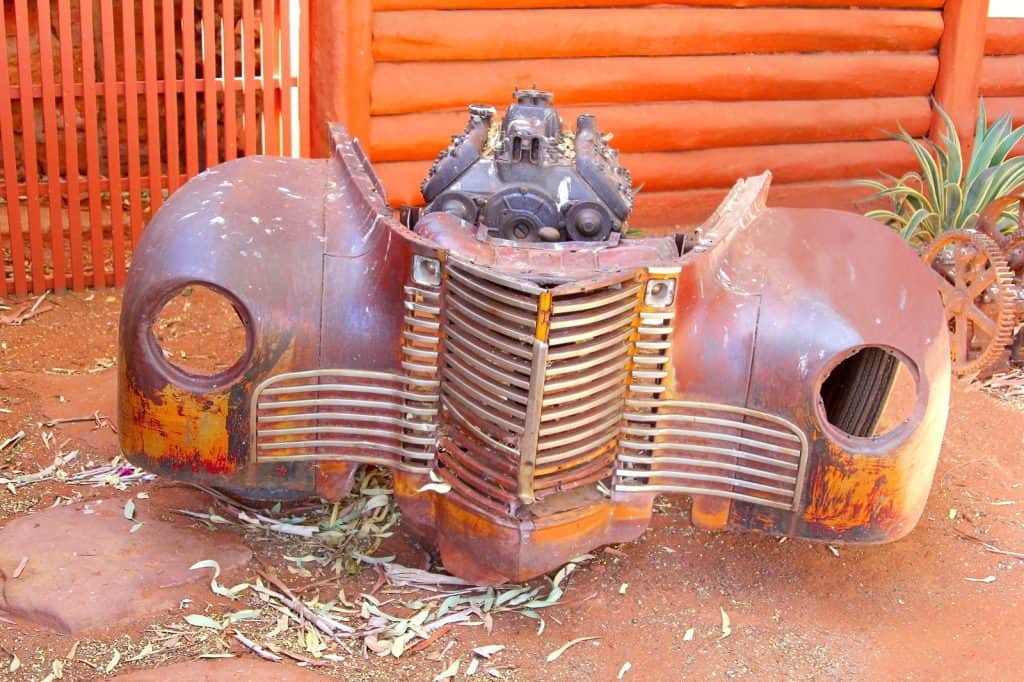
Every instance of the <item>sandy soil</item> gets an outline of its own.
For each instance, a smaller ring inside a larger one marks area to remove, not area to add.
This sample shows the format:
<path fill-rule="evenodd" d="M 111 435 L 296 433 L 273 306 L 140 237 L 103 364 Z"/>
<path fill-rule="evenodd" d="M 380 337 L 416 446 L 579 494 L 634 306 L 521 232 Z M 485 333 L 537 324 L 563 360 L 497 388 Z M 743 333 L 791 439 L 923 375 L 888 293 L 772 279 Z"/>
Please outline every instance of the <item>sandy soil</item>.
<path fill-rule="evenodd" d="M 505 679 L 614 679 L 626 661 L 632 665 L 623 679 L 736 678 L 761 679 L 1021 679 L 1024 669 L 1024 560 L 992 552 L 966 534 L 1005 550 L 1024 553 L 1024 413 L 979 392 L 957 386 L 939 468 L 926 511 L 917 529 L 907 539 L 887 546 L 838 548 L 838 556 L 824 546 L 743 534 L 712 534 L 694 530 L 688 522 L 685 499 L 665 499 L 643 539 L 606 552 L 574 573 L 563 603 L 549 611 L 546 632 L 538 637 L 534 620 L 500 614 L 490 637 L 478 629 L 457 628 L 426 651 L 398 659 L 360 658 L 318 669 L 346 679 L 430 679 L 446 666 L 426 656 L 456 639 L 449 657 L 481 644 L 505 644 L 501 662 L 516 666 Z M 45 418 L 111 414 L 119 293 L 100 291 L 50 297 L 55 308 L 17 327 L 0 327 L 0 442 L 21 429 L 27 437 L 0 454 L 0 475 L 16 467 L 27 472 L 50 462 L 38 423 Z M 75 639 L 0 620 L 0 679 L 39 680 L 48 673 L 53 658 L 67 654 Z M 86 680 L 100 677 L 113 649 L 138 649 L 154 619 L 86 634 L 78 648 L 79 662 L 65 672 L 65 679 Z M 124 493 L 46 483 L 23 488 L 16 497 L 0 490 L 0 521 L 50 506 L 58 495 L 126 497 L 146 488 L 155 501 L 178 493 L 160 480 Z M 108 461 L 116 452 L 116 438 L 109 427 L 85 422 L 59 425 L 56 430 L 96 461 Z M 575 647 L 551 664 L 544 663 L 549 651 L 581 635 L 601 638 Z M 399 533 L 385 549 L 415 562 L 416 552 Z M 342 585 L 350 595 L 369 588 L 375 576 L 367 573 Z M 170 658 L 120 664 L 113 673 L 176 661 Z M 209 354 L 198 338 L 175 347 L 187 355 Z M 8 674 L 9 653 L 16 653 L 23 664 L 18 673 Z M 731 619 L 732 635 L 722 638 L 721 611 Z M 169 612 L 154 620 L 168 623 L 181 617 Z M 691 626 L 696 634 L 689 642 L 683 636 Z"/>

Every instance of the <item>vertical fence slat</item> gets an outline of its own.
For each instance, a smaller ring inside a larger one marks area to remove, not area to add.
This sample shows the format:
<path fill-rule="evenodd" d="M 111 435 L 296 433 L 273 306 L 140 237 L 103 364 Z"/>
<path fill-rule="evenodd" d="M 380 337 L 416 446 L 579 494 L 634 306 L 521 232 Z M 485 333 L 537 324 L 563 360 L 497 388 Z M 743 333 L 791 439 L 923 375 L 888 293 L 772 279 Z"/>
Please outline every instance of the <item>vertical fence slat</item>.
<path fill-rule="evenodd" d="M 34 293 L 41 293 L 46 290 L 44 268 L 45 258 L 42 234 L 41 209 L 39 194 L 39 176 L 35 119 L 35 101 L 33 95 L 33 84 L 30 33 L 30 25 L 26 0 L 15 0 L 16 38 L 18 57 L 18 64 L 24 167 L 27 201 L 32 289 Z"/>
<path fill-rule="evenodd" d="M 7 205 L 8 229 L 13 269 L 13 287 L 16 295 L 24 295 L 27 291 L 27 284 L 24 266 L 24 253 L 21 214 L 18 186 L 18 178 L 15 136 L 11 103 L 13 98 L 9 77 L 10 57 L 7 47 L 6 13 L 0 10 L 0 32 L 4 37 L 3 52 L 3 69 L 0 73 L 0 145 L 3 151 L 3 165 L 5 190 Z M 0 271 L 0 293 L 7 295 L 6 273 Z"/>
<path fill-rule="evenodd" d="M 87 176 L 92 266 L 92 284 L 97 287 L 106 286 L 103 225 L 98 130 L 98 92 L 95 70 L 93 11 L 92 3 L 80 2 L 80 10 L 82 77 L 84 109 L 87 167 Z"/>
<path fill-rule="evenodd" d="M 57 122 L 57 97 L 54 67 L 50 0 L 37 0 L 37 17 L 40 53 L 41 101 L 44 123 L 46 171 L 48 190 L 49 225 L 53 280 L 53 288 L 58 291 L 66 288 L 67 284 L 64 247 L 64 214 L 62 202 L 60 178 L 61 174 L 59 142 L 60 138 Z"/>
<path fill-rule="evenodd" d="M 290 0 L 280 0 L 278 7 L 279 15 L 277 24 L 280 37 L 280 81 L 281 87 L 279 96 L 282 145 L 282 153 L 286 156 L 297 156 L 297 151 L 294 147 L 292 136 L 292 100 L 294 91 L 292 83 L 291 39 Z"/>
<path fill-rule="evenodd" d="M 117 44 L 112 2 L 101 2 L 101 43 L 103 50 L 102 62 L 105 122 L 105 129 L 107 144 L 107 161 L 109 192 L 109 205 L 112 259 L 115 285 L 120 287 L 124 282 L 126 274 L 121 167 L 119 108 L 119 100 L 117 92 Z"/>
<path fill-rule="evenodd" d="M 279 109 L 277 102 L 280 91 L 275 82 L 275 73 L 277 65 L 275 0 L 262 0 L 262 27 L 260 48 L 262 61 L 261 70 L 264 108 L 263 115 L 264 127 L 265 153 L 276 155 L 281 154 L 278 126 L 277 113 Z"/>
<path fill-rule="evenodd" d="M 259 127 L 257 122 L 256 103 L 256 31 L 254 0 L 242 0 L 243 84 L 245 148 L 245 155 L 253 155 L 259 152 L 258 141 Z"/>
<path fill-rule="evenodd" d="M 203 104 L 204 112 L 204 121 L 205 157 L 203 167 L 208 168 L 218 163 L 219 157 L 218 147 L 219 133 L 218 127 L 217 84 L 216 72 L 218 47 L 216 25 L 216 16 L 214 10 L 214 0 L 202 0 L 201 21 L 202 49 L 202 67 L 204 90 Z"/>
<path fill-rule="evenodd" d="M 234 9 L 235 0 L 222 0 L 222 64 L 223 86 L 223 110 L 224 160 L 234 160 L 237 156 L 237 131 L 236 88 L 235 17 Z"/>
<path fill-rule="evenodd" d="M 174 3 L 167 0 L 163 0 L 162 7 L 163 49 L 163 64 L 164 96 L 166 129 L 167 189 L 171 194 L 179 187 L 180 168 L 179 128 L 176 47 L 177 25 L 174 9 Z"/>
<path fill-rule="evenodd" d="M 299 31 L 300 37 L 299 56 L 299 114 L 300 136 L 300 154 L 304 157 L 311 157 L 311 136 L 313 132 L 311 128 L 310 97 L 310 77 L 309 6 L 308 0 L 300 0 L 300 26 Z"/>
<path fill-rule="evenodd" d="M 186 173 L 190 178 L 199 172 L 198 154 L 197 117 L 196 54 L 195 0 L 181 0 L 182 24 L 181 33 L 182 37 L 184 106 L 184 139 L 186 162 Z"/>
<path fill-rule="evenodd" d="M 68 232 L 70 252 L 72 289 L 79 290 L 85 288 L 85 275 L 82 240 L 80 171 L 78 149 L 78 111 L 74 88 L 77 76 L 74 63 L 74 44 L 72 32 L 73 19 L 69 0 L 58 0 L 58 34 L 60 49 L 62 112 L 64 123 L 64 131 L 66 194 L 68 217 Z"/>
<path fill-rule="evenodd" d="M 146 113 L 147 165 L 150 215 L 154 214 L 162 204 L 161 185 L 160 179 L 163 169 L 161 149 L 160 122 L 160 114 L 158 94 L 157 48 L 154 0 L 143 0 L 142 11 L 145 107 Z"/>
<path fill-rule="evenodd" d="M 141 144 L 139 122 L 135 12 L 135 3 L 123 2 L 122 7 L 123 57 L 123 70 L 125 86 L 125 131 L 127 151 L 128 183 L 130 222 L 130 243 L 133 250 L 140 237 L 143 227 L 141 173 Z"/>

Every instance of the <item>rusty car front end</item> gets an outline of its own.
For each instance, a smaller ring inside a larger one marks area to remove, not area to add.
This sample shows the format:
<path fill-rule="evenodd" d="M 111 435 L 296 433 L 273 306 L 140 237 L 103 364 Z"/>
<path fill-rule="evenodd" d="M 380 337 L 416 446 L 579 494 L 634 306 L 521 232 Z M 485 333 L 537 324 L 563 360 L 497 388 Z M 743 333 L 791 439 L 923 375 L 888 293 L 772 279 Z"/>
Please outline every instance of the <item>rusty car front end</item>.
<path fill-rule="evenodd" d="M 340 126 L 332 127 L 334 154 L 327 161 L 253 157 L 224 164 L 192 180 L 167 202 L 142 236 L 126 287 L 121 321 L 119 402 L 121 445 L 130 460 L 153 471 L 270 498 L 288 494 L 337 498 L 347 493 L 359 465 L 390 467 L 405 529 L 438 553 L 448 571 L 479 583 L 536 577 L 595 546 L 634 539 L 647 528 L 657 494 L 689 495 L 693 525 L 708 530 L 747 530 L 833 543 L 896 541 L 915 527 L 930 489 L 948 409 L 950 359 L 942 307 L 931 274 L 897 235 L 858 215 L 829 210 L 767 208 L 768 174 L 740 181 L 702 228 L 679 237 L 623 237 L 629 183 L 598 135 L 594 154 L 563 173 L 550 193 L 522 168 L 510 179 L 500 168 L 479 173 L 482 200 L 470 186 L 468 169 L 487 156 L 489 113 L 476 110 L 466 135 L 438 163 L 451 177 L 424 191 L 429 206 L 417 220 L 397 221 L 364 153 Z M 168 361 L 151 329 L 162 308 L 183 286 L 204 284 L 229 300 L 246 326 L 245 351 L 234 365 L 213 375 L 195 375 Z M 910 376 L 907 416 L 883 432 L 878 425 L 898 370 Z M 498 145 L 521 137 L 515 163 L 545 164 L 528 133 L 551 123 L 538 118 L 525 134 L 506 124 Z M 614 179 L 605 185 L 578 180 L 593 170 Z"/>

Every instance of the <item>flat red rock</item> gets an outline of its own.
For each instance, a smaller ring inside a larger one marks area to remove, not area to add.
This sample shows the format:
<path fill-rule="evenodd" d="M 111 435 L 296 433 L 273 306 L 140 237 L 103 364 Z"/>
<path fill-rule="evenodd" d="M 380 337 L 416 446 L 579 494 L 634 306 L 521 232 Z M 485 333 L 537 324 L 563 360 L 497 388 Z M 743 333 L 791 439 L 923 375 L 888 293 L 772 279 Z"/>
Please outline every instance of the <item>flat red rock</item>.
<path fill-rule="evenodd" d="M 115 678 L 118 682 L 164 682 L 168 680 L 178 680 L 192 682 L 223 682 L 227 680 L 235 680 L 247 682 L 275 682 L 287 680 L 289 682 L 320 682 L 327 677 L 289 663 L 277 663 L 261 660 L 254 657 L 232 659 L 217 659 L 189 662 L 151 669 L 132 672 Z"/>
<path fill-rule="evenodd" d="M 154 499 L 134 499 L 135 521 L 124 518 L 127 496 L 77 503 L 14 519 L 0 530 L 0 612 L 70 635 L 147 616 L 177 606 L 189 590 L 211 579 L 210 569 L 192 571 L 189 567 L 199 560 L 214 559 L 226 573 L 246 565 L 252 554 L 231 531 L 210 532 L 196 527 L 189 519 L 172 515 Z M 202 509 L 205 501 L 201 496 L 195 496 L 188 506 Z M 171 494 L 183 505 L 181 490 Z M 143 522 L 135 533 L 129 531 L 136 522 Z M 24 562 L 20 575 L 13 577 Z"/>

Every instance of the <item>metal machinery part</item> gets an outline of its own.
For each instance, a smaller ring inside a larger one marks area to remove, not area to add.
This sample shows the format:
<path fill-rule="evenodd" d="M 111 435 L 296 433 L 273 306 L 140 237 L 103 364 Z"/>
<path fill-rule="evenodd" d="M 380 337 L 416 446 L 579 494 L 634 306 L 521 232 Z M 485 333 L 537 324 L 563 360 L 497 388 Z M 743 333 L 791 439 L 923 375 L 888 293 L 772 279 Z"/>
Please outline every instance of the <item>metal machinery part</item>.
<path fill-rule="evenodd" d="M 342 127 L 331 127 L 334 153 L 329 160 L 246 158 L 219 166 L 190 181 L 165 203 L 142 236 L 124 294 L 118 367 L 121 445 L 131 461 L 163 475 L 278 495 L 289 493 L 337 498 L 347 493 L 358 465 L 390 466 L 405 530 L 436 551 L 449 572 L 482 584 L 540 575 L 597 545 L 634 539 L 646 528 L 658 493 L 691 495 L 690 519 L 699 528 L 745 530 L 831 542 L 884 542 L 905 536 L 921 514 L 932 480 L 948 408 L 949 364 L 946 324 L 932 274 L 894 233 L 859 215 L 828 211 L 766 208 L 769 174 L 741 181 L 680 252 L 678 236 L 546 243 L 504 239 L 466 224 L 476 208 L 485 215 L 495 193 L 509 210 L 536 219 L 554 167 L 572 186 L 570 208 L 557 201 L 560 234 L 600 235 L 597 206 L 610 211 L 614 231 L 627 214 L 577 180 L 578 165 L 542 165 L 558 157 L 547 142 L 556 128 L 549 101 L 522 94 L 502 127 L 502 150 L 517 160 L 491 159 L 496 174 L 529 166 L 541 183 L 494 184 L 481 202 L 441 201 L 443 191 L 465 191 L 490 124 L 466 132 L 473 145 L 456 144 L 426 183 L 435 206 L 410 226 L 396 221 L 370 165 Z M 166 360 L 150 328 L 162 305 L 182 287 L 202 283 L 227 297 L 248 323 L 247 350 L 233 367 L 212 377 L 186 373 Z M 916 385 L 910 417 L 882 436 L 874 436 L 874 423 L 897 364 L 906 367 Z M 455 179 L 431 185 L 449 163 L 465 166 Z M 451 484 L 447 493 L 421 489 L 434 475 Z M 274 255 L 278 267 L 256 267 L 255 252 Z"/>
<path fill-rule="evenodd" d="M 988 369 L 1001 357 L 1013 339 L 1017 318 L 1017 290 L 1014 284 L 1014 276 L 999 245 L 987 235 L 979 232 L 959 230 L 946 233 L 934 240 L 923 253 L 923 260 L 940 275 L 940 290 L 949 327 L 952 370 L 958 376 L 973 376 Z"/>
<path fill-rule="evenodd" d="M 998 244 L 1007 261 L 1007 265 L 1013 273 L 1013 285 L 1015 289 L 1015 319 L 1016 333 L 1010 349 L 1009 361 L 1016 366 L 1024 366 L 1024 210 L 1024 194 L 1002 196 L 994 200 L 981 212 L 975 225 L 975 229 L 989 236 Z M 1015 219 L 1015 229 L 1002 229 L 1011 227 L 1006 225 L 1007 219 Z M 1010 211 L 1016 203 L 1016 214 Z M 994 362 L 988 369 L 994 369 Z"/>
<path fill-rule="evenodd" d="M 420 189 L 427 204 L 425 213 L 444 211 L 472 225 L 484 225 L 494 237 L 523 242 L 604 241 L 620 230 L 633 205 L 630 174 L 619 165 L 617 152 L 607 145 L 592 116 L 584 114 L 578 117 L 575 134 L 564 130 L 549 93 L 536 90 L 518 90 L 502 121 L 494 121 L 495 108 L 481 105 L 469 106 L 470 120 L 464 133 L 454 137 L 450 147 L 441 152 Z"/>

